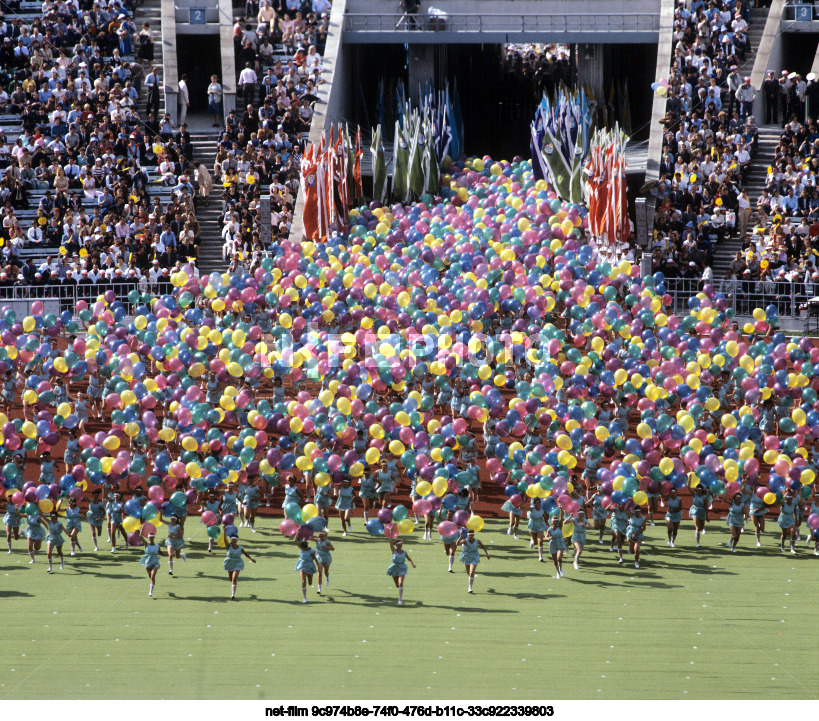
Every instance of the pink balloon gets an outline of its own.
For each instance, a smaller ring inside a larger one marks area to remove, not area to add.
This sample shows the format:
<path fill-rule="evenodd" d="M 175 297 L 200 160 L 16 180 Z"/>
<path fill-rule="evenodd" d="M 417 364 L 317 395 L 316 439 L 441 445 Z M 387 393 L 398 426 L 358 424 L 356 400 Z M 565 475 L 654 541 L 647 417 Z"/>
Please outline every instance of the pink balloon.
<path fill-rule="evenodd" d="M 143 523 L 141 531 L 143 536 L 147 536 L 150 534 L 155 534 L 157 529 L 154 524 L 147 522 Z"/>
<path fill-rule="evenodd" d="M 443 521 L 438 524 L 437 530 L 439 534 L 443 537 L 448 537 L 454 535 L 458 531 L 458 527 L 455 523 L 448 521 Z"/>
<path fill-rule="evenodd" d="M 291 537 L 295 536 L 299 529 L 298 524 L 294 521 L 290 519 L 284 519 L 280 524 L 279 528 L 282 534 L 286 536 Z"/>
<path fill-rule="evenodd" d="M 413 510 L 416 515 L 424 515 L 430 512 L 432 506 L 430 502 L 424 499 L 419 499 L 413 503 Z"/>
<path fill-rule="evenodd" d="M 210 511 L 204 511 L 201 516 L 201 521 L 207 526 L 212 526 L 217 522 L 217 518 L 216 514 Z"/>

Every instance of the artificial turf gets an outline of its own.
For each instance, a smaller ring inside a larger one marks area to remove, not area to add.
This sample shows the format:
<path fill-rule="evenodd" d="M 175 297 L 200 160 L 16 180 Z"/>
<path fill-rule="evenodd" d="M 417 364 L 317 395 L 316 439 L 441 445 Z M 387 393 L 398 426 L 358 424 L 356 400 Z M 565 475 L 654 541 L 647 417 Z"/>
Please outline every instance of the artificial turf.
<path fill-rule="evenodd" d="M 796 556 L 779 553 L 775 523 L 771 523 L 760 550 L 748 528 L 736 554 L 728 553 L 725 524 L 714 521 L 697 550 L 691 525 L 684 522 L 676 549 L 667 548 L 664 525 L 649 528 L 639 571 L 629 555 L 621 567 L 591 531 L 579 572 L 564 562 L 565 578 L 556 581 L 551 562 L 538 563 L 526 540 L 513 541 L 501 521 L 490 521 L 480 535 L 493 557 L 480 563 L 473 596 L 467 594 L 467 577 L 456 557 L 455 573 L 449 575 L 441 542 L 422 541 L 418 531 L 405 542 L 418 568 L 408 572 L 403 607 L 396 606 L 397 592 L 385 571 L 391 557 L 386 539 L 367 536 L 358 517 L 353 534 L 341 539 L 337 519 L 331 520 L 331 540 L 336 548 L 329 587 L 321 598 L 310 588 L 308 605 L 302 605 L 295 546 L 277 531 L 277 521 L 263 520 L 256 535 L 240 528 L 243 545 L 259 559 L 241 574 L 238 603 L 231 603 L 221 548 L 208 555 L 204 527 L 193 517 L 187 522 L 188 563 L 177 561 L 171 578 L 164 559 L 153 599 L 147 596 L 148 581 L 136 550 L 90 553 L 87 526 L 80 537 L 87 552 L 66 560 L 66 570 L 48 574 L 44 550 L 31 567 L 21 539 L 12 555 L 0 555 L 0 597 L 5 621 L 0 666 L 0 699 L 365 699 L 504 699 L 519 700 L 639 698 L 815 699 L 818 695 L 816 606 L 819 559 L 801 542 Z"/>

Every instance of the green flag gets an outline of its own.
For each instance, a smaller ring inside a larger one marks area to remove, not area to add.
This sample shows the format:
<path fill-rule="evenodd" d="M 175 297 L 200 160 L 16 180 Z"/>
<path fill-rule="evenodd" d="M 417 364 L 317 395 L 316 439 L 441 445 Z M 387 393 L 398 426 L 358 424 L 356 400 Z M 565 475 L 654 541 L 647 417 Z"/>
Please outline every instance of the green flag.
<path fill-rule="evenodd" d="M 373 160 L 373 199 L 382 203 L 386 200 L 387 186 L 387 176 L 384 151 L 381 134 L 381 126 L 379 123 L 373 136 L 371 147 L 371 152 Z"/>
<path fill-rule="evenodd" d="M 427 141 L 424 154 L 424 160 L 425 192 L 433 196 L 439 194 L 439 177 L 438 160 L 435 145 L 429 125 L 425 122 Z"/>
<path fill-rule="evenodd" d="M 560 151 L 561 144 L 552 134 L 548 128 L 544 128 L 545 133 L 543 149 L 543 157 L 549 168 L 550 174 L 550 179 L 554 186 L 554 190 L 560 198 L 566 200 L 570 199 L 571 170 Z"/>
<path fill-rule="evenodd" d="M 395 137 L 393 155 L 393 172 L 392 195 L 399 202 L 403 202 L 405 198 L 407 190 L 407 181 L 409 161 L 409 147 L 405 136 L 401 129 L 398 121 L 395 122 Z"/>
<path fill-rule="evenodd" d="M 419 198 L 424 193 L 423 159 L 423 155 L 426 144 L 426 139 L 420 122 L 418 119 L 414 126 L 414 131 L 410 147 L 410 160 L 408 181 L 410 200 Z"/>

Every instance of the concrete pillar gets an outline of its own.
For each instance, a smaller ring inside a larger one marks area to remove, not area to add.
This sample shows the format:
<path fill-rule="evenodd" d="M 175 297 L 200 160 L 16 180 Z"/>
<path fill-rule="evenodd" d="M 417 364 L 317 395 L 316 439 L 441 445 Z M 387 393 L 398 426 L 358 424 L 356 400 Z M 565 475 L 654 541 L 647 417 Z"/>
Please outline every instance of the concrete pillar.
<path fill-rule="evenodd" d="M 771 4 L 763 33 L 755 59 L 751 77 L 751 84 L 757 89 L 753 109 L 757 124 L 761 126 L 765 118 L 764 97 L 762 85 L 768 70 L 774 70 L 777 80 L 783 65 L 784 41 L 780 28 L 786 0 L 773 0 Z"/>
<path fill-rule="evenodd" d="M 178 115 L 177 98 L 178 92 L 178 76 L 175 8 L 174 0 L 161 0 L 161 22 L 163 53 L 163 84 L 165 96 L 165 108 L 173 123 L 176 124 Z"/>
<path fill-rule="evenodd" d="M 233 15 L 232 0 L 218 0 L 218 5 L 220 28 L 220 44 L 222 64 L 222 75 L 221 82 L 223 89 L 223 113 L 226 118 L 229 111 L 236 108 L 236 84 L 235 53 L 233 39 Z"/>

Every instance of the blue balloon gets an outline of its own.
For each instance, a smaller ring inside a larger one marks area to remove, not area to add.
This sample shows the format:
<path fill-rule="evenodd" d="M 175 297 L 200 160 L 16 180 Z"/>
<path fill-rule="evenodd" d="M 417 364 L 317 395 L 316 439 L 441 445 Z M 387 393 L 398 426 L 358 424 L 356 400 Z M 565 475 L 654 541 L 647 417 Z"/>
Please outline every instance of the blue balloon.
<path fill-rule="evenodd" d="M 384 524 L 377 519 L 370 519 L 366 524 L 366 528 L 370 535 L 377 536 L 383 534 L 384 528 Z"/>

